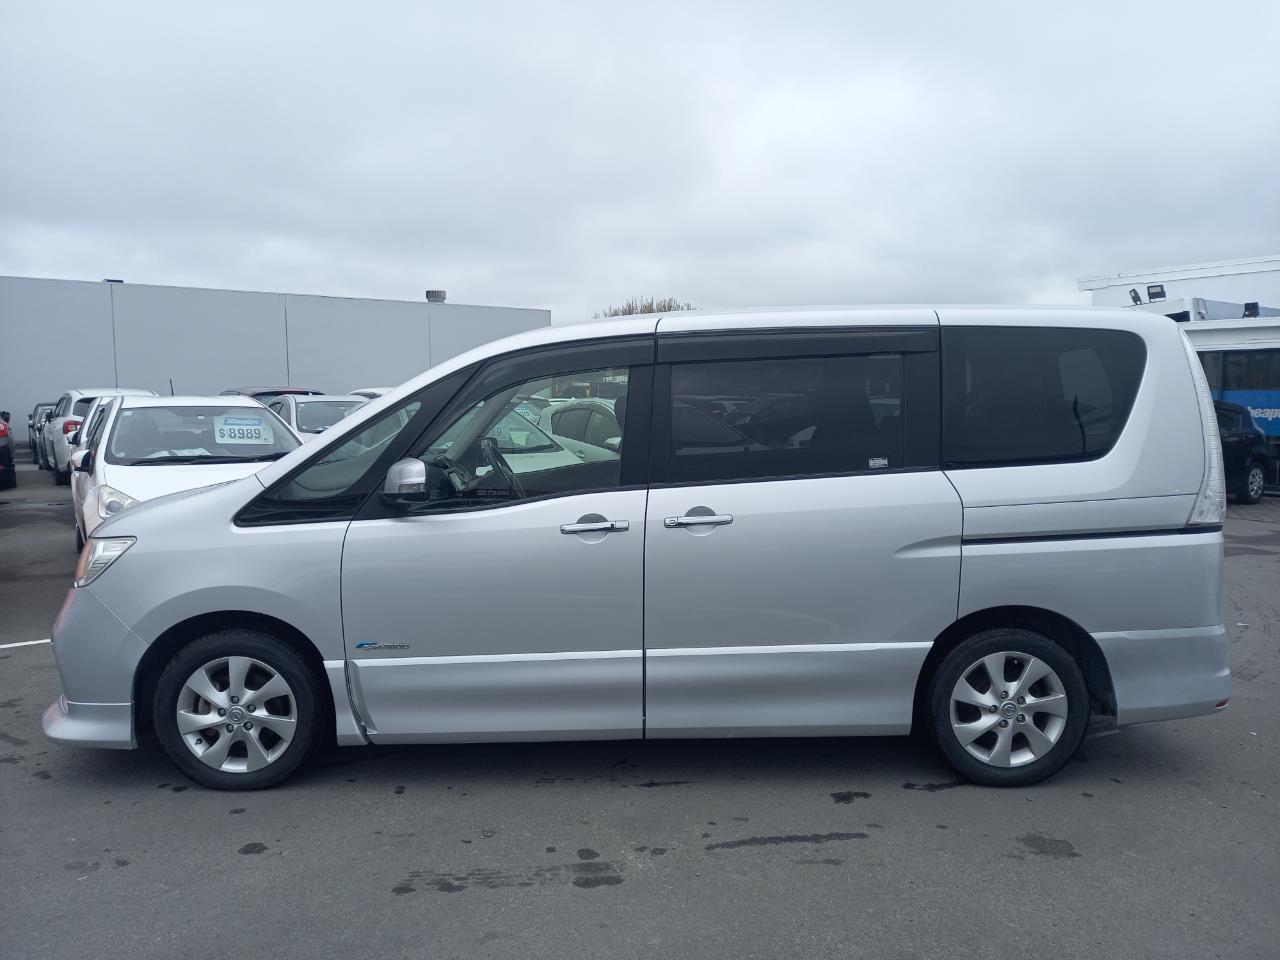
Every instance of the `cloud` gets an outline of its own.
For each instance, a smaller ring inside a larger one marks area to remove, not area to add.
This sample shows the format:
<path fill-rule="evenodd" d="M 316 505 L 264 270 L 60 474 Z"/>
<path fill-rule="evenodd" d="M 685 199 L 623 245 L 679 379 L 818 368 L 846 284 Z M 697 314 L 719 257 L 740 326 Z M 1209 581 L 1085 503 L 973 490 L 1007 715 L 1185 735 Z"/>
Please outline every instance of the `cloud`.
<path fill-rule="evenodd" d="M 1075 5 L 1050 13 L 1029 5 L 794 4 L 648 4 L 628 12 L 600 4 L 419 5 L 7 6 L 0 13 L 0 110 L 10 147 L 0 153 L 0 272 L 418 299 L 427 286 L 447 288 L 452 301 L 552 307 L 557 321 L 575 320 L 632 294 L 674 295 L 705 306 L 809 302 L 1080 300 L 1073 278 L 1104 271 L 1280 250 L 1280 125 L 1274 121 L 1280 12 L 1251 4 Z"/>

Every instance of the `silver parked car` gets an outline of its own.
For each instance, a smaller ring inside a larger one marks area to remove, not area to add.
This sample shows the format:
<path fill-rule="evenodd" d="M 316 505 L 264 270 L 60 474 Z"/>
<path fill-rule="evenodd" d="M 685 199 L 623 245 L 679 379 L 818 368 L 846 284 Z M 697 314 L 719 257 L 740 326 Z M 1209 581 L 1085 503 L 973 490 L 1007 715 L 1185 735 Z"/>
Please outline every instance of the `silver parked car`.
<path fill-rule="evenodd" d="M 300 395 L 286 394 L 275 398 L 268 403 L 268 408 L 283 420 L 297 434 L 319 434 L 367 402 L 369 398 L 346 395 Z"/>
<path fill-rule="evenodd" d="M 325 730 L 343 744 L 467 741 L 891 734 L 928 729 L 958 772 L 982 784 L 1024 785 L 1054 773 L 1073 755 L 1094 712 L 1124 724 L 1212 713 L 1226 706 L 1231 688 L 1219 604 L 1225 499 L 1215 413 L 1202 370 L 1177 325 L 1146 315 L 1100 309 L 915 307 L 663 315 L 534 331 L 460 355 L 370 403 L 338 428 L 242 480 L 143 502 L 100 524 L 87 544 L 52 636 L 64 693 L 44 714 L 44 730 L 54 741 L 129 749 L 146 723 L 185 774 L 207 786 L 243 790 L 275 784 L 294 770 Z M 529 397 L 558 395 L 568 377 L 613 385 L 617 457 L 547 459 L 528 450 L 545 435 L 525 416 Z"/>

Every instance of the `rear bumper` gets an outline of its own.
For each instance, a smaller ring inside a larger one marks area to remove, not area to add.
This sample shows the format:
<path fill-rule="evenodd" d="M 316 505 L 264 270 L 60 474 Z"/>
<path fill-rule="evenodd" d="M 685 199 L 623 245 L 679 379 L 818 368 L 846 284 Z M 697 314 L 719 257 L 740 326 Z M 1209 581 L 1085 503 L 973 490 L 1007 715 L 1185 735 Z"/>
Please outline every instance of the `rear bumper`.
<path fill-rule="evenodd" d="M 113 704 L 68 702 L 63 695 L 45 710 L 42 720 L 43 731 L 47 737 L 55 742 L 74 746 L 119 749 L 134 749 L 137 745 L 133 727 L 132 703 Z"/>
<path fill-rule="evenodd" d="M 1120 726 L 1208 714 L 1218 711 L 1231 694 L 1230 671 L 1227 662 L 1227 641 L 1225 627 L 1219 625 L 1214 627 L 1099 633 L 1093 635 L 1107 660 L 1115 693 L 1117 710 L 1116 723 Z"/>

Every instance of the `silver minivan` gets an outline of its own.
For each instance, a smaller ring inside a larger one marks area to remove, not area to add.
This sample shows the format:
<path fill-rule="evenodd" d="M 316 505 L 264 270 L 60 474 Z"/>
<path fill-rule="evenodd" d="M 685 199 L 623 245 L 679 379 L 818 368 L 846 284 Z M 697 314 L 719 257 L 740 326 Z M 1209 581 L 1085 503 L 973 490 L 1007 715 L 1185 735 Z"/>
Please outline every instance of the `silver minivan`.
<path fill-rule="evenodd" d="M 1211 713 L 1226 706 L 1231 688 L 1220 607 L 1224 489 L 1214 409 L 1199 363 L 1175 323 L 1145 314 L 1084 308 L 875 307 L 650 316 L 531 332 L 460 355 L 366 405 L 342 428 L 243 479 L 141 503 L 100 525 L 86 546 L 52 636 L 64 693 L 43 716 L 46 735 L 62 743 L 131 749 L 146 724 L 185 774 L 210 788 L 261 788 L 288 777 L 316 745 L 461 741 L 881 735 L 927 730 L 960 774 L 985 785 L 1026 785 L 1056 772 L 1078 748 L 1092 714 L 1120 725 Z M 541 400 L 607 397 L 616 425 L 593 451 L 562 443 L 536 420 Z"/>

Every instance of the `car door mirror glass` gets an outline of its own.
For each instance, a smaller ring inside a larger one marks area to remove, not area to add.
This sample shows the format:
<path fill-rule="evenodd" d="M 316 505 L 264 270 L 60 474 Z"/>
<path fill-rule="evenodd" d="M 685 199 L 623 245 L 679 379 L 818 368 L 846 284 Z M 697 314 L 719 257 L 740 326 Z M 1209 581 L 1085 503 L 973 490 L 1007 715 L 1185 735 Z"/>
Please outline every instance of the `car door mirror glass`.
<path fill-rule="evenodd" d="M 405 458 L 393 463 L 386 474 L 382 491 L 384 499 L 390 502 L 403 504 L 420 503 L 427 501 L 428 481 L 428 466 L 422 460 L 415 458 Z"/>

